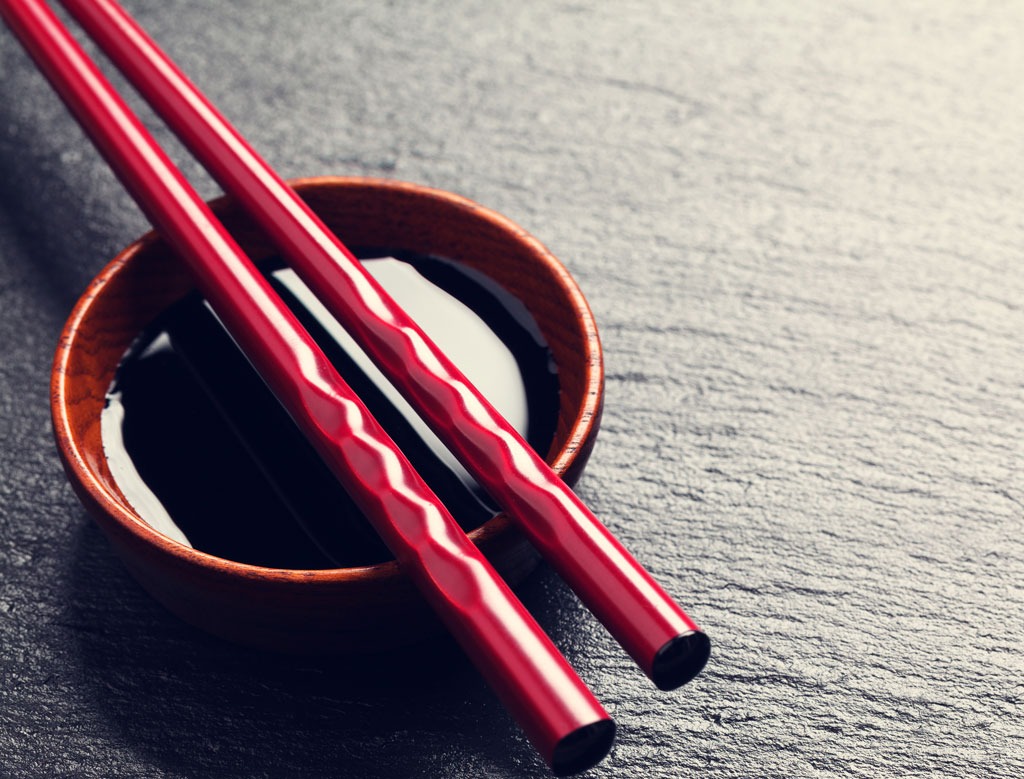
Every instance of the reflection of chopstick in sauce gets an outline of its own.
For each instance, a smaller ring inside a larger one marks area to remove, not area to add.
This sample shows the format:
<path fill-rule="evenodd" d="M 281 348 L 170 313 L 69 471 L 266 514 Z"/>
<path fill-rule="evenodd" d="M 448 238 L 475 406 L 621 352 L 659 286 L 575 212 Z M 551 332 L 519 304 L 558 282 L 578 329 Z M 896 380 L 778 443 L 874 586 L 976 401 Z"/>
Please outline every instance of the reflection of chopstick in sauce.
<path fill-rule="evenodd" d="M 609 749 L 615 728 L 608 715 L 513 594 L 340 377 L 286 307 L 54 15 L 39 0 L 0 0 L 0 12 L 146 213 L 190 267 L 201 290 L 236 341 L 367 516 L 408 575 L 491 684 L 555 772 L 585 769 L 602 758 Z"/>
<path fill-rule="evenodd" d="M 100 417 L 105 458 L 123 496 L 148 524 L 198 550 L 236 562 L 293 570 L 349 568 L 384 562 L 394 558 L 199 295 L 194 292 L 162 312 L 134 341 L 118 365 Z M 560 397 L 552 355 L 532 316 L 513 296 L 459 263 L 403 251 L 386 252 L 402 259 L 380 258 L 381 250 L 355 250 L 364 266 L 445 350 L 537 451 L 547 451 L 555 437 Z M 493 518 L 498 511 L 478 485 L 291 269 L 271 259 L 259 268 L 346 381 L 467 533 Z"/>

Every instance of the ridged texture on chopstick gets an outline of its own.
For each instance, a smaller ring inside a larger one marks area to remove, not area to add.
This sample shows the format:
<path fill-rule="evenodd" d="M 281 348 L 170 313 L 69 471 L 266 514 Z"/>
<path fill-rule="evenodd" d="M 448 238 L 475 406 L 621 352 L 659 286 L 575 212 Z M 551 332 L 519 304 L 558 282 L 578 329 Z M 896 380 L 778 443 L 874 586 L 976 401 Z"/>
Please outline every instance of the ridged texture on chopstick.
<path fill-rule="evenodd" d="M 698 627 L 622 546 L 519 435 L 363 269 L 357 261 L 114 0 L 60 0 L 224 187 L 241 201 L 262 224 L 301 277 L 348 330 L 488 493 L 514 518 L 532 542 L 653 680 L 665 690 L 680 685 L 701 670 L 710 646 Z"/>
<path fill-rule="evenodd" d="M 236 341 L 364 511 L 401 564 L 503 700 L 545 758 L 556 761 L 559 745 L 602 730 L 588 758 L 593 763 L 607 751 L 612 727 L 607 714 L 350 389 L 294 317 L 48 8 L 37 0 L 0 0 L 0 12 L 145 212 L 191 268 L 199 286 Z"/>

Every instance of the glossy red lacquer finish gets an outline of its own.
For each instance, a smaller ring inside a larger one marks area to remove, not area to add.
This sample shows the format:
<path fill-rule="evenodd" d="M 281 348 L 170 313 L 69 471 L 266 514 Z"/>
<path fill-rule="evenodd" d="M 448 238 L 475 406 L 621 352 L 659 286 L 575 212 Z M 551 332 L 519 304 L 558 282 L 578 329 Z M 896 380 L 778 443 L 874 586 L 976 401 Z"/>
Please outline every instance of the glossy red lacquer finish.
<path fill-rule="evenodd" d="M 243 350 L 365 512 L 406 571 L 502 699 L 544 757 L 558 769 L 558 755 L 565 751 L 565 740 L 601 729 L 605 735 L 587 755 L 587 764 L 601 758 L 610 744 L 611 722 L 605 711 L 357 398 L 231 238 L 48 8 L 35 0 L 0 0 L 0 12 L 146 213 L 189 264 L 200 287 Z"/>
<path fill-rule="evenodd" d="M 710 647 L 696 625 L 447 358 L 361 267 L 351 254 L 128 15 L 113 0 L 61 0 L 68 9 L 209 170 L 263 225 L 296 271 L 395 384 L 472 475 L 519 525 L 528 538 L 655 682 L 666 690 L 683 683 L 700 671 Z"/>

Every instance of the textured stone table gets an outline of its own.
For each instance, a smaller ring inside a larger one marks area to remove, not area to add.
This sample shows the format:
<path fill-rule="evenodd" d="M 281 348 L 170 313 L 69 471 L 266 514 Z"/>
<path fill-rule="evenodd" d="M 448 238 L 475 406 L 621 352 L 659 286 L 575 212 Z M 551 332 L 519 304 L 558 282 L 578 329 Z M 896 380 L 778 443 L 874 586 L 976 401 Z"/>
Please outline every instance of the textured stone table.
<path fill-rule="evenodd" d="M 712 663 L 698 680 L 674 695 L 654 690 L 551 572 L 542 568 L 522 595 L 621 725 L 617 746 L 593 777 L 1022 776 L 1024 772 L 1024 100 L 1024 4 L 1008 2 L 955 11 L 943 3 L 731 4 L 640 1 L 627 3 L 315 2 L 176 2 L 129 7 L 284 175 L 366 173 L 454 189 L 510 216 L 546 242 L 578 278 L 594 308 L 607 352 L 606 421 L 580 493 L 707 629 L 716 643 Z M 440 647 L 400 680 L 349 661 L 282 660 L 217 642 L 172 619 L 130 580 L 65 484 L 49 435 L 47 381 L 54 340 L 74 299 L 105 260 L 147 226 L 9 35 L 0 34 L 0 777 L 543 777 L 547 773 L 491 694 L 458 654 Z M 174 147 L 205 195 L 218 190 Z"/>

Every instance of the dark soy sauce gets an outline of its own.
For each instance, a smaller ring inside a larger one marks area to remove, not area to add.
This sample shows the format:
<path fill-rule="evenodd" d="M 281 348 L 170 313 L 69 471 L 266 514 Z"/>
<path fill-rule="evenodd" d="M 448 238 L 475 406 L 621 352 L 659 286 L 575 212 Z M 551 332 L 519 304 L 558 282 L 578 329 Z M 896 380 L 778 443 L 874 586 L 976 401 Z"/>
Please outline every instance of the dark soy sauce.
<path fill-rule="evenodd" d="M 371 564 L 392 558 L 355 505 L 230 338 L 201 296 L 192 295 L 165 311 L 133 344 L 116 373 L 102 418 L 104 448 L 112 472 L 123 494 L 144 519 L 166 535 L 224 559 L 278 568 L 317 569 Z M 558 413 L 558 382 L 549 350 L 525 307 L 487 277 L 444 259 L 404 253 L 363 251 L 364 265 L 540 453 L 545 453 L 553 437 Z M 290 269 L 273 262 L 265 271 L 269 280 L 344 377 L 464 528 L 474 529 L 497 512 L 481 489 L 427 428 Z"/>

